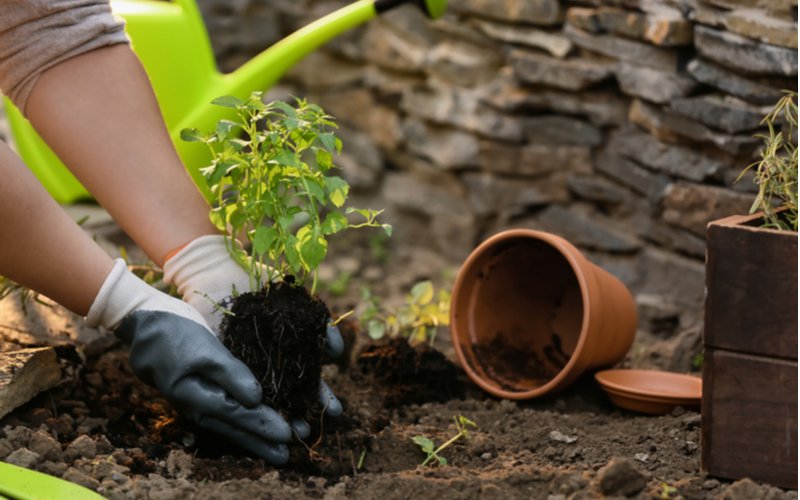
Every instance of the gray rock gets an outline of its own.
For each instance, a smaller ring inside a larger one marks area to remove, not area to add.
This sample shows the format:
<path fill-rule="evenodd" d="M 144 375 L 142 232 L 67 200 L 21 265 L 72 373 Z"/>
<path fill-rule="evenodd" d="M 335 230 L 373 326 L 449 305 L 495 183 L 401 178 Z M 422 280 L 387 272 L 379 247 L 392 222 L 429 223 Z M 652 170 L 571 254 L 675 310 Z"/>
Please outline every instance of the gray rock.
<path fill-rule="evenodd" d="M 679 10 L 671 8 L 663 4 L 651 4 L 642 7 L 648 12 L 643 12 L 611 6 L 602 6 L 598 8 L 588 8 L 578 7 L 570 8 L 567 13 L 567 22 L 582 30 L 597 34 L 602 33 L 607 33 L 649 42 L 661 46 L 679 46 L 691 44 L 693 36 L 691 22 L 685 18 Z"/>
<path fill-rule="evenodd" d="M 40 460 L 40 455 L 37 453 L 26 448 L 18 448 L 6 457 L 4 461 L 10 464 L 26 468 L 33 468 Z"/>
<path fill-rule="evenodd" d="M 29 448 L 41 456 L 43 460 L 59 461 L 63 460 L 63 453 L 60 443 L 47 433 L 42 431 L 36 431 L 30 439 Z"/>
<path fill-rule="evenodd" d="M 172 477 L 181 478 L 187 478 L 191 475 L 193 468 L 193 456 L 181 450 L 172 450 L 169 454 L 166 460 L 167 473 Z"/>
<path fill-rule="evenodd" d="M 28 427 L 20 426 L 13 427 L 7 426 L 2 430 L 8 442 L 15 448 L 20 448 L 27 447 L 29 443 L 34 431 Z"/>
<path fill-rule="evenodd" d="M 651 201 L 659 200 L 670 183 L 670 179 L 663 174 L 651 172 L 609 148 L 610 149 L 600 153 L 596 159 L 595 166 L 598 171 L 610 177 L 623 185 L 644 196 Z"/>
<path fill-rule="evenodd" d="M 64 453 L 64 458 L 68 461 L 72 461 L 81 458 L 94 458 L 97 452 L 96 448 L 96 444 L 90 436 L 86 435 L 81 435 L 70 443 L 67 447 Z"/>
<path fill-rule="evenodd" d="M 468 43 L 455 40 L 446 40 L 428 49 L 426 62 L 429 73 L 446 82 L 461 86 L 472 86 L 489 81 L 496 76 L 497 71 L 501 64 L 499 53 L 495 50 Z"/>
<path fill-rule="evenodd" d="M 711 62 L 699 57 L 692 60 L 687 66 L 687 71 L 699 82 L 711 86 L 757 105 L 765 105 L 774 104 L 782 96 L 782 92 L 778 89 L 750 80 Z"/>
<path fill-rule="evenodd" d="M 603 81 L 610 77 L 612 68 L 610 64 L 584 59 L 573 59 L 563 60 L 526 51 L 516 50 L 511 53 L 510 60 L 517 78 L 524 83 L 539 84 L 573 91 L 582 90 Z"/>
<path fill-rule="evenodd" d="M 557 442 L 568 444 L 574 443 L 578 440 L 578 436 L 570 436 L 561 432 L 557 430 L 553 430 L 548 435 L 551 440 Z"/>
<path fill-rule="evenodd" d="M 666 297 L 681 308 L 681 313 L 700 318 L 702 313 L 704 301 L 705 277 L 705 267 L 702 259 L 693 259 L 654 247 L 648 246 L 643 249 L 637 262 L 637 272 L 641 278 L 636 287 L 636 294 L 651 294 Z"/>
<path fill-rule="evenodd" d="M 61 477 L 65 480 L 96 491 L 100 484 L 100 482 L 77 469 L 71 466 Z"/>
<path fill-rule="evenodd" d="M 594 125 L 614 125 L 626 122 L 627 101 L 616 93 L 601 91 L 586 91 L 579 93 L 569 92 L 543 88 L 532 92 L 504 79 L 498 79 L 488 90 L 483 100 L 494 107 L 509 112 L 545 111 L 573 115 L 586 116 Z"/>
<path fill-rule="evenodd" d="M 752 154 L 761 142 L 751 135 L 732 135 L 711 130 L 701 123 L 668 110 L 665 112 L 643 101 L 636 100 L 630 105 L 629 116 L 631 122 L 645 129 L 652 135 L 663 141 L 673 141 L 688 140 L 692 142 L 710 144 L 729 154 L 736 156 L 744 156 Z"/>
<path fill-rule="evenodd" d="M 625 458 L 615 458 L 599 470 L 596 477 L 600 491 L 605 495 L 611 495 L 632 496 L 644 489 L 648 480 L 648 476 L 642 472 L 635 466 L 633 462 Z"/>
<path fill-rule="evenodd" d="M 431 216 L 442 215 L 451 215 L 469 213 L 469 207 L 463 198 L 462 193 L 455 193 L 450 189 L 446 189 L 441 182 L 437 183 L 430 182 L 431 180 L 409 174 L 397 172 L 387 175 L 383 188 L 383 197 L 390 203 L 400 208 Z"/>
<path fill-rule="evenodd" d="M 364 55 L 367 60 L 381 67 L 402 72 L 418 72 L 425 69 L 427 53 L 429 46 L 408 36 L 384 22 L 368 23 L 366 32 L 363 39 Z"/>
<path fill-rule="evenodd" d="M 6 458 L 15 448 L 8 439 L 0 439 L 0 461 Z"/>
<path fill-rule="evenodd" d="M 636 297 L 638 328 L 660 338 L 669 338 L 673 336 L 680 324 L 680 317 L 681 311 L 677 304 L 667 298 L 660 295 L 648 294 L 638 294 Z"/>
<path fill-rule="evenodd" d="M 717 30 L 700 25 L 695 25 L 695 47 L 700 54 L 725 66 L 753 74 L 768 74 L 786 76 L 797 76 L 798 57 L 797 50 L 759 43 L 736 34 Z"/>
<path fill-rule="evenodd" d="M 663 220 L 670 224 L 687 229 L 701 237 L 705 236 L 707 223 L 725 216 L 748 213 L 753 200 L 753 196 L 718 187 L 681 182 L 670 186 L 666 191 L 663 201 Z"/>
<path fill-rule="evenodd" d="M 500 212 L 522 213 L 526 207 L 539 206 L 555 202 L 566 201 L 568 197 L 563 176 L 551 176 L 540 179 L 506 179 L 487 173 L 468 173 L 461 177 L 468 191 L 468 199 L 474 213 L 479 216 L 483 216 Z"/>
<path fill-rule="evenodd" d="M 0 353 L 0 417 L 3 417 L 19 406 L 27 402 L 39 393 L 54 386 L 61 379 L 61 374 L 54 349 L 49 347 L 16 350 Z"/>
<path fill-rule="evenodd" d="M 724 22 L 727 29 L 735 33 L 770 44 L 796 49 L 798 48 L 797 20 L 781 19 L 770 15 L 761 9 L 746 8 L 748 9 L 736 9 L 726 14 L 724 18 Z"/>
<path fill-rule="evenodd" d="M 452 5 L 451 8 L 455 11 L 477 14 L 487 18 L 516 23 L 523 23 L 546 26 L 560 23 L 563 18 L 563 11 L 560 3 L 556 0 L 466 0 Z"/>
<path fill-rule="evenodd" d="M 714 178 L 720 178 L 722 172 L 727 166 L 723 163 L 698 153 L 694 150 L 673 144 L 665 144 L 649 134 L 641 132 L 631 127 L 626 127 L 621 134 L 617 135 L 613 143 L 621 154 L 651 169 L 693 181 L 702 181 Z"/>
<path fill-rule="evenodd" d="M 337 134 L 343 142 L 342 153 L 335 158 L 335 163 L 341 170 L 343 177 L 350 185 L 352 191 L 366 191 L 376 187 L 383 168 L 383 156 L 378 148 L 365 133 L 355 131 L 347 127 L 339 127 Z"/>
<path fill-rule="evenodd" d="M 37 467 L 37 471 L 56 477 L 61 477 L 69 466 L 65 463 L 60 461 L 58 462 L 46 461 L 42 463 Z"/>
<path fill-rule="evenodd" d="M 578 172 L 590 172 L 592 163 L 590 148 L 583 146 L 543 144 L 530 144 L 523 146 L 512 146 L 491 141 L 482 141 L 478 159 L 480 167 L 484 170 L 505 174 L 532 176 L 539 176 L 555 171 Z"/>
<path fill-rule="evenodd" d="M 723 490 L 718 497 L 721 500 L 780 500 L 786 498 L 784 493 L 777 488 L 767 485 L 759 485 L 749 478 L 745 478 L 735 482 Z"/>
<path fill-rule="evenodd" d="M 365 78 L 363 66 L 339 56 L 323 51 L 314 51 L 305 57 L 288 72 L 287 77 L 295 81 L 301 82 L 304 87 L 314 90 L 346 87 L 360 84 Z"/>
<path fill-rule="evenodd" d="M 669 71 L 663 71 L 653 68 L 625 63 L 618 63 L 615 69 L 615 75 L 622 91 L 626 94 L 642 98 L 655 103 L 666 103 L 676 98 L 686 96 L 695 89 L 696 83 L 692 78 L 679 72 Z"/>
<path fill-rule="evenodd" d="M 568 209 L 558 205 L 551 205 L 535 217 L 543 228 L 560 235 L 572 243 L 582 247 L 613 252 L 626 253 L 636 251 L 640 246 L 638 239 L 614 221 L 602 215 L 594 213 L 577 205 L 572 206 Z"/>
<path fill-rule="evenodd" d="M 693 26 L 691 21 L 685 17 L 682 11 L 663 2 L 643 2 L 642 8 L 646 11 L 644 39 L 656 45 L 672 47 L 691 45 L 693 41 Z"/>
<path fill-rule="evenodd" d="M 599 128 L 583 120 L 561 115 L 536 115 L 523 120 L 526 138 L 529 143 L 554 144 L 569 144 L 593 147 L 603 143 L 603 134 Z"/>
<path fill-rule="evenodd" d="M 528 26 L 522 27 L 498 23 L 482 20 L 476 20 L 472 22 L 480 31 L 492 39 L 507 43 L 531 47 L 543 50 L 555 57 L 562 58 L 566 57 L 573 48 L 572 42 L 567 38 L 559 34 L 549 32 Z"/>
<path fill-rule="evenodd" d="M 728 9 L 732 9 L 744 7 L 750 7 L 764 9 L 768 11 L 784 17 L 790 16 L 795 13 L 798 5 L 797 0 L 704 0 L 713 5 Z"/>
<path fill-rule="evenodd" d="M 357 88 L 344 91 L 326 93 L 321 96 L 319 103 L 327 112 L 336 117 L 341 122 L 368 135 L 378 146 L 388 150 L 396 149 L 402 137 L 400 121 L 396 110 L 389 108 L 378 103 L 370 91 L 362 88 Z M 368 113 L 363 111 L 369 109 Z"/>
<path fill-rule="evenodd" d="M 644 240 L 657 244 L 663 248 L 673 250 L 681 254 L 704 259 L 706 247 L 704 239 L 684 229 L 672 226 L 653 216 L 650 212 L 649 205 L 642 203 L 636 209 L 631 221 L 633 230 Z"/>
<path fill-rule="evenodd" d="M 588 175 L 572 175 L 567 178 L 567 185 L 571 193 L 582 199 L 599 203 L 613 205 L 620 204 L 631 196 L 628 191 L 614 183 L 608 181 L 601 177 Z"/>
<path fill-rule="evenodd" d="M 407 146 L 410 151 L 426 158 L 436 165 L 447 169 L 476 166 L 479 147 L 479 140 L 472 134 L 460 130 L 428 124 L 420 120 L 412 118 L 405 121 L 403 125 L 403 130 Z"/>
<path fill-rule="evenodd" d="M 672 111 L 702 123 L 710 127 L 730 133 L 736 133 L 754 130 L 758 128 L 765 115 L 769 112 L 769 108 L 757 108 L 730 96 L 704 95 L 704 96 L 676 99 L 671 102 L 669 107 Z"/>
<path fill-rule="evenodd" d="M 410 114 L 438 123 L 451 126 L 476 133 L 484 137 L 509 141 L 519 142 L 523 135 L 522 128 L 518 120 L 500 113 L 486 105 L 482 104 L 483 89 L 461 89 L 434 85 L 414 88 L 404 94 L 401 103 L 401 108 Z"/>
<path fill-rule="evenodd" d="M 678 55 L 676 51 L 669 50 L 648 44 L 611 35 L 603 34 L 593 35 L 566 23 L 564 30 L 565 35 L 576 45 L 589 51 L 596 52 L 612 58 L 638 65 L 654 67 L 667 71 L 675 71 L 678 67 Z"/>

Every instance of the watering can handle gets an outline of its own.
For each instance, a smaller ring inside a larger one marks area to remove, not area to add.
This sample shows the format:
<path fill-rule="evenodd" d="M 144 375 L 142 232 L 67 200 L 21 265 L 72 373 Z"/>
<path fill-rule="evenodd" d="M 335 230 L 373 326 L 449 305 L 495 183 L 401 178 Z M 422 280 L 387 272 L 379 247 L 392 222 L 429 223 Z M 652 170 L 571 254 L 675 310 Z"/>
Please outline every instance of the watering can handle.
<path fill-rule="evenodd" d="M 376 12 L 380 14 L 399 6 L 409 3 L 413 4 L 420 8 L 430 19 L 437 19 L 443 15 L 447 5 L 447 0 L 375 0 L 374 4 Z"/>

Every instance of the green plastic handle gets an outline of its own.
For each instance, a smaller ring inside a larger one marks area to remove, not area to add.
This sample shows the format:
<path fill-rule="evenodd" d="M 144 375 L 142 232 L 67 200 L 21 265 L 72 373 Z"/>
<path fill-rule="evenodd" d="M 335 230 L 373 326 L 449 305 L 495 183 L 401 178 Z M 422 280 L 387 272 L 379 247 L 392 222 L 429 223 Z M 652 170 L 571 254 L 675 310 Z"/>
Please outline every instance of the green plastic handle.
<path fill-rule="evenodd" d="M 104 498 L 91 490 L 49 475 L 6 463 L 0 462 L 0 498 L 5 497 L 15 500 L 103 500 Z"/>

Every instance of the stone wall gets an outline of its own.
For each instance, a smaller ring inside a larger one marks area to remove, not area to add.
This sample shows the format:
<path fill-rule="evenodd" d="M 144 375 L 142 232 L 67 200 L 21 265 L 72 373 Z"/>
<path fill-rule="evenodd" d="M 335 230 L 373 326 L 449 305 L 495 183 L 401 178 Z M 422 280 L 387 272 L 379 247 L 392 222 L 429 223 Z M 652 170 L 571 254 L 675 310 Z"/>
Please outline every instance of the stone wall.
<path fill-rule="evenodd" d="M 786 88 L 797 88 L 797 0 L 588 0 L 582 3 L 553 0 L 453 0 L 445 17 L 432 23 L 413 7 L 403 7 L 341 37 L 301 63 L 274 95 L 299 94 L 317 102 L 341 121 L 346 154 L 341 163 L 356 192 L 374 207 L 387 207 L 387 217 L 397 230 L 392 249 L 409 245 L 429 248 L 456 266 L 479 241 L 504 228 L 525 227 L 557 232 L 585 250 L 590 259 L 617 275 L 635 292 L 642 317 L 642 329 L 659 339 L 671 339 L 689 330 L 699 331 L 704 297 L 704 232 L 707 221 L 730 214 L 747 212 L 754 189 L 749 179 L 733 184 L 740 171 L 756 157 L 759 141 L 753 138 L 765 113 Z M 292 30 L 346 3 L 338 0 L 256 1 L 201 0 L 221 66 L 229 69 Z"/>

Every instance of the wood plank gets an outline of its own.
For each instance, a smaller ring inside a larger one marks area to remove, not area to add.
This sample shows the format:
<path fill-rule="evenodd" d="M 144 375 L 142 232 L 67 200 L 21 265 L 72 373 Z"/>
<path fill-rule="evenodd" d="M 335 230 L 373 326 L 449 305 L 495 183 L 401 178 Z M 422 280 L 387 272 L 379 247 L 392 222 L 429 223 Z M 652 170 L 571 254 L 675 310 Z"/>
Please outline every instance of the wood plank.
<path fill-rule="evenodd" d="M 707 291 L 704 345 L 742 352 L 797 360 L 798 289 L 797 233 L 756 228 L 751 225 L 758 216 L 736 216 L 711 223 L 708 228 L 707 239 L 706 285 Z"/>
<path fill-rule="evenodd" d="M 796 489 L 798 465 L 797 416 L 798 388 L 797 362 L 729 352 L 708 347 L 704 356 L 702 414 L 702 468 L 713 475 L 731 479 L 751 478 L 785 488 Z"/>

